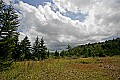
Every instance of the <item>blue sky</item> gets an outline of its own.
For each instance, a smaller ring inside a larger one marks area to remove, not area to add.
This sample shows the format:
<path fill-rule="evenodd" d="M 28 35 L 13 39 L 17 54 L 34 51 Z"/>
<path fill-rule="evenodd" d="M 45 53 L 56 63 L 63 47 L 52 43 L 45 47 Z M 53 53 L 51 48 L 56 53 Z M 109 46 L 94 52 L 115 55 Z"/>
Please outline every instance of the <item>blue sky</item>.
<path fill-rule="evenodd" d="M 44 3 L 45 2 L 52 2 L 52 0 L 20 0 L 31 5 L 38 7 L 38 5 L 40 5 Z"/>
<path fill-rule="evenodd" d="M 72 12 L 68 11 L 62 15 L 69 17 L 73 20 L 79 20 L 81 22 L 85 20 L 87 15 L 88 14 L 76 13 Z"/>

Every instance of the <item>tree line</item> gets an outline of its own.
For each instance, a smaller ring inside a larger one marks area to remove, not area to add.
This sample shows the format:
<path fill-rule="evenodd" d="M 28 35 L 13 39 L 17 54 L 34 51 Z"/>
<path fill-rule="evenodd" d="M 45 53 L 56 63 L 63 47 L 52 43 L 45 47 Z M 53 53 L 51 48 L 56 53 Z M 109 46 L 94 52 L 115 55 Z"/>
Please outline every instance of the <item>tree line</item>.
<path fill-rule="evenodd" d="M 109 40 L 104 41 L 106 42 L 90 43 L 92 44 L 89 43 L 84 45 L 80 45 L 76 47 L 73 48 L 69 45 L 68 44 L 67 50 L 64 50 L 59 54 L 63 57 L 67 57 L 65 56 L 70 57 L 76 58 L 81 57 L 87 58 L 88 57 L 100 57 L 111 56 L 109 57 L 116 55 L 120 55 L 120 38 L 115 38 L 117 39 Z"/>

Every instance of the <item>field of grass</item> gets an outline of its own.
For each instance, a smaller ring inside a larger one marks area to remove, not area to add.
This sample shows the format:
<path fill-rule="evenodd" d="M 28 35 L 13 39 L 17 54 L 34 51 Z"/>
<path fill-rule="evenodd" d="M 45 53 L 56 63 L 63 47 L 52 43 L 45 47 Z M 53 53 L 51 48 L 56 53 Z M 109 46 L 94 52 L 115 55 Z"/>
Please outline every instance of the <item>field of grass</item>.
<path fill-rule="evenodd" d="M 14 62 L 13 65 L 10 70 L 2 71 L 0 73 L 0 80 L 120 80 L 120 56 L 115 56 L 117 57 L 113 57 L 95 58 L 88 58 L 70 59 L 48 59 L 41 61 L 28 61 L 18 62 Z"/>

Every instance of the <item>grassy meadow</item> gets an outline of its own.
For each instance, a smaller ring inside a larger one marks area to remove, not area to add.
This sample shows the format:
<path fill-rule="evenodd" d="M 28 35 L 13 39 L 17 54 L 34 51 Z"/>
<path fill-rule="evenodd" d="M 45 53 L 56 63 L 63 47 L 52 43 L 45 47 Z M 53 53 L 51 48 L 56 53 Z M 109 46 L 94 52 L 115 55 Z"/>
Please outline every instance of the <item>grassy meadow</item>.
<path fill-rule="evenodd" d="M 0 80 L 120 80 L 120 56 L 113 56 L 115 57 L 110 57 L 92 58 L 88 58 L 70 59 L 48 59 L 40 61 L 28 61 L 14 62 L 12 66 L 9 70 L 1 71 L 0 74 Z"/>

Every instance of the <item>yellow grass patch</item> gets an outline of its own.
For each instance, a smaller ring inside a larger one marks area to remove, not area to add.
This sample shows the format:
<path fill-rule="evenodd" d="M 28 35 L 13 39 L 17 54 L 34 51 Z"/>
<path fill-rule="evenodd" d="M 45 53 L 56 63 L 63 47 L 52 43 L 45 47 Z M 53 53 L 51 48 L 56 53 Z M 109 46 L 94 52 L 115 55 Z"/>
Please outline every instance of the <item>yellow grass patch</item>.
<path fill-rule="evenodd" d="M 120 57 L 118 56 L 114 56 L 116 57 L 112 57 L 96 58 L 88 58 L 70 59 L 71 60 L 65 59 L 48 59 L 41 61 L 29 61 L 15 62 L 10 70 L 8 70 L 0 72 L 0 80 L 119 80 L 120 78 Z"/>

